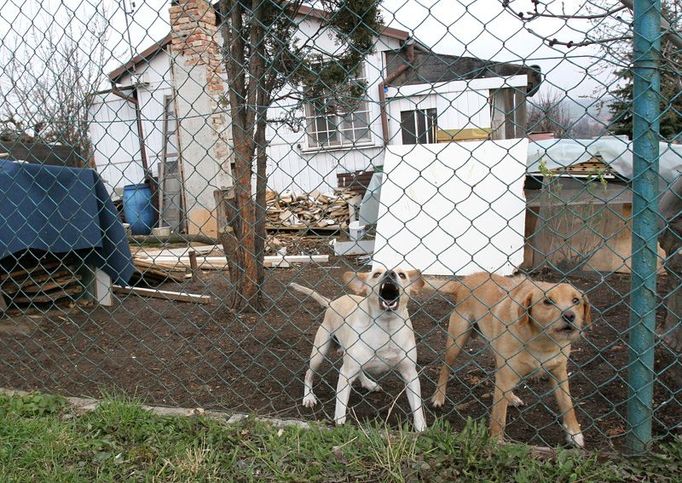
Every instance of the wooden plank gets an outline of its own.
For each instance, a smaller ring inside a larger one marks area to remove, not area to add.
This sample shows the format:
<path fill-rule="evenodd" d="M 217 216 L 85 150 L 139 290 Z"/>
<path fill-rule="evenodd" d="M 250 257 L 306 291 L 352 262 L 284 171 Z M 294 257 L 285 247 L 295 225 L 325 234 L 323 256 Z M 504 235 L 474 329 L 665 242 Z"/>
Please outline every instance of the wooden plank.
<path fill-rule="evenodd" d="M 180 272 L 159 267 L 155 268 L 147 267 L 139 268 L 137 270 L 138 275 L 142 278 L 147 277 L 164 281 L 171 281 L 179 283 L 184 281 L 186 279 L 184 271 Z"/>
<path fill-rule="evenodd" d="M 54 302 L 63 298 L 82 293 L 84 289 L 82 285 L 77 285 L 75 286 L 66 288 L 66 289 L 56 292 L 28 297 L 16 297 L 12 300 L 16 303 L 43 303 Z"/>
<path fill-rule="evenodd" d="M 526 205 L 530 208 L 539 208 L 551 206 L 556 207 L 591 205 L 603 205 L 604 209 L 607 209 L 607 205 L 612 206 L 632 203 L 632 191 L 619 185 L 617 185 L 603 190 L 600 186 L 591 190 L 585 189 L 565 189 L 555 190 L 550 194 L 543 190 L 526 190 Z"/>
<path fill-rule="evenodd" d="M 222 246 L 218 245 L 199 245 L 197 246 L 191 246 L 171 248 L 155 248 L 141 247 L 133 254 L 135 257 L 146 258 L 152 258 L 161 255 L 186 256 L 193 251 L 197 253 L 197 255 L 206 255 L 215 250 L 222 250 Z"/>
<path fill-rule="evenodd" d="M 186 292 L 178 292 L 136 287 L 113 285 L 113 293 L 138 295 L 144 297 L 157 298 L 172 301 L 205 304 L 212 304 L 212 297 L 207 295 L 194 294 Z"/>
<path fill-rule="evenodd" d="M 267 224 L 266 226 L 266 230 L 271 231 L 293 231 L 305 233 L 309 232 L 314 233 L 318 232 L 323 233 L 333 233 L 337 232 L 341 230 L 341 225 L 334 225 L 323 227 L 318 227 L 307 225 L 300 224 L 296 225 L 285 225 L 287 226 Z"/>
<path fill-rule="evenodd" d="M 7 280 L 5 279 L 16 278 L 20 276 L 24 276 L 24 278 L 28 278 L 27 275 L 34 274 L 38 275 L 44 273 L 49 273 L 50 269 L 53 269 L 58 267 L 63 263 L 58 261 L 49 262 L 41 263 L 37 265 L 29 267 L 23 267 L 18 270 L 14 271 L 10 273 L 0 274 L 0 279 Z"/>
<path fill-rule="evenodd" d="M 156 262 L 151 258 L 134 258 L 133 262 L 136 267 L 140 272 L 144 273 L 144 271 L 149 269 L 154 270 L 159 270 L 164 272 L 182 272 L 184 275 L 185 269 L 184 267 L 178 267 L 176 268 L 164 266 Z M 167 275 L 176 277 L 180 275 L 170 273 Z"/>
<path fill-rule="evenodd" d="M 437 131 L 437 142 L 441 143 L 445 142 L 477 140 L 485 140 L 489 138 L 491 130 L 490 128 L 473 128 L 451 129 L 439 129 Z"/>
<path fill-rule="evenodd" d="M 287 268 L 293 263 L 328 263 L 329 259 L 329 255 L 288 255 L 284 256 L 265 256 L 264 261 L 265 267 L 272 267 Z M 176 269 L 180 268 L 185 269 L 191 268 L 191 263 L 189 257 L 159 256 L 148 260 L 160 269 Z M 228 268 L 228 263 L 225 257 L 213 257 L 206 256 L 197 258 L 198 269 L 209 270 L 214 269 L 223 270 Z"/>
<path fill-rule="evenodd" d="M 330 260 L 328 255 L 286 255 L 284 256 L 265 256 L 264 258 L 266 262 L 273 263 L 283 260 L 289 263 L 326 263 Z"/>
<path fill-rule="evenodd" d="M 61 278 L 51 279 L 39 284 L 23 286 L 20 292 L 28 293 L 48 292 L 57 289 L 61 289 L 72 284 L 73 283 L 81 280 L 81 275 L 69 275 Z"/>
<path fill-rule="evenodd" d="M 15 278 L 8 278 L 0 282 L 0 285 L 4 285 L 6 292 L 14 292 L 26 286 L 30 286 L 42 283 L 51 279 L 58 279 L 74 275 L 71 271 L 64 269 L 49 273 L 32 274 L 30 273 L 25 274 L 23 278 L 19 279 Z"/>
<path fill-rule="evenodd" d="M 163 267 L 155 263 L 150 259 L 144 259 L 134 258 L 133 263 L 140 276 L 146 276 L 178 282 L 181 282 L 185 280 L 185 269 L 181 267 L 179 269 Z"/>

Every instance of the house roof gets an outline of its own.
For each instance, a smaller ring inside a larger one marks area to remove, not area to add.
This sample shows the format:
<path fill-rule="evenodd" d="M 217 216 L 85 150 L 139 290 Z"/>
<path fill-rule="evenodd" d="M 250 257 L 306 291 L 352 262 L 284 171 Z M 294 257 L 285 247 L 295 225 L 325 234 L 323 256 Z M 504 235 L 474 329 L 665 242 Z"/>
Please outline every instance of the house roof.
<path fill-rule="evenodd" d="M 139 64 L 149 60 L 168 46 L 171 42 L 172 35 L 169 32 L 165 37 L 138 54 L 128 61 L 110 72 L 107 77 L 113 82 L 117 82 L 125 75 L 131 72 Z M 380 33 L 383 36 L 401 41 L 405 41 L 410 37 L 409 32 L 390 27 L 383 27 Z M 328 14 L 323 10 L 303 5 L 298 10 L 299 15 L 303 17 L 310 17 L 325 20 Z M 218 25 L 221 20 L 221 15 L 218 1 L 213 5 L 216 12 L 216 24 Z"/>
<path fill-rule="evenodd" d="M 107 75 L 112 82 L 116 82 L 119 80 L 125 75 L 133 71 L 134 67 L 141 63 L 149 60 L 161 51 L 165 49 L 167 45 L 171 43 L 171 34 L 169 33 L 162 39 L 141 52 L 125 63 L 113 70 Z"/>
<path fill-rule="evenodd" d="M 539 66 L 528 66 L 521 64 L 498 62 L 469 57 L 454 56 L 421 49 L 415 49 L 413 63 L 408 62 L 405 49 L 387 52 L 387 73 L 395 72 L 401 65 L 409 64 L 410 68 L 406 70 L 391 82 L 391 86 L 398 86 L 468 80 L 477 78 L 522 75 L 528 75 L 528 84 L 527 95 L 532 97 L 537 91 L 542 80 L 542 74 Z"/>

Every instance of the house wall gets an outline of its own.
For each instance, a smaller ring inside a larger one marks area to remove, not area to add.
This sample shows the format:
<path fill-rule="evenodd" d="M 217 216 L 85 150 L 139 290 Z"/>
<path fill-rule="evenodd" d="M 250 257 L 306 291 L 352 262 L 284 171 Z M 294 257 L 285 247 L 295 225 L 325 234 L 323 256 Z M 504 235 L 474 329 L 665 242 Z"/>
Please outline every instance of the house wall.
<path fill-rule="evenodd" d="M 423 84 L 394 87 L 389 87 L 386 92 L 389 123 L 389 144 L 403 144 L 400 129 L 401 111 L 436 108 L 438 128 L 445 130 L 454 130 L 471 128 L 486 129 L 492 129 L 491 110 L 489 99 L 491 90 L 506 87 L 523 87 L 527 85 L 527 75 L 518 76 L 475 79 L 467 81 L 457 81 L 434 84 Z"/>
<path fill-rule="evenodd" d="M 187 206 L 198 210 L 189 231 L 202 231 L 206 224 L 207 233 L 213 232 L 211 209 L 214 205 L 213 190 L 230 187 L 229 154 L 230 135 L 228 113 L 218 105 L 217 100 L 226 81 L 220 62 L 216 63 L 217 46 L 221 41 L 220 34 L 212 30 L 215 50 L 198 59 L 191 55 L 205 51 L 205 46 L 195 48 L 190 42 L 208 42 L 211 19 L 202 14 L 199 22 L 178 21 L 177 16 L 192 9 L 203 8 L 204 0 L 185 0 L 175 7 L 171 19 L 185 34 L 174 37 L 172 53 L 162 52 L 137 70 L 142 73 L 148 72 L 149 86 L 140 91 L 145 142 L 153 174 L 157 174 L 163 144 L 163 96 L 172 92 L 171 85 L 182 87 L 183 93 L 176 93 L 177 116 L 181 124 L 179 145 L 182 158 Z M 271 107 L 268 113 L 268 188 L 278 191 L 292 190 L 299 192 L 319 191 L 327 194 L 337 188 L 337 173 L 367 170 L 383 165 L 383 138 L 381 127 L 378 87 L 385 75 L 384 51 L 401 48 L 398 39 L 380 37 L 375 52 L 369 55 L 365 63 L 371 138 L 367 143 L 353 147 L 311 148 L 305 134 L 303 109 L 295 109 L 297 101 L 285 98 Z M 386 89 L 389 144 L 401 144 L 400 125 L 400 111 L 436 107 L 438 114 L 438 125 L 440 129 L 491 128 L 489 97 L 490 89 L 526 85 L 527 79 L 523 76 L 490 78 L 465 81 L 392 87 Z M 298 36 L 302 39 L 314 39 L 315 48 L 322 52 L 335 53 L 338 47 L 331 32 L 319 31 L 319 19 L 302 17 Z M 126 149 L 133 158 L 139 161 L 139 153 L 131 148 Z M 191 38 L 190 32 L 198 30 L 202 35 L 200 39 Z M 131 171 L 126 177 L 139 177 L 141 170 Z M 215 143 L 216 136 L 222 143 Z"/>
<path fill-rule="evenodd" d="M 122 189 L 125 185 L 142 183 L 144 179 L 134 104 L 110 92 L 98 95 L 90 111 L 90 132 L 95 150 L 94 156 L 97 169 L 105 181 L 111 192 Z M 158 176 L 158 170 L 163 148 L 163 102 L 165 96 L 173 94 L 170 79 L 170 58 L 165 51 L 156 55 L 148 62 L 139 66 L 135 75 L 146 82 L 138 86 L 138 97 L 146 155 L 149 168 L 153 176 Z M 132 82 L 131 76 L 124 76 L 119 83 L 123 86 L 130 86 Z M 132 91 L 127 89 L 122 92 L 131 96 Z"/>
<path fill-rule="evenodd" d="M 102 94 L 97 97 L 90 108 L 89 115 L 91 120 L 89 130 L 94 149 L 94 157 L 96 168 L 103 179 L 111 196 L 116 191 L 120 194 L 124 185 L 141 183 L 144 179 L 136 122 L 134 105 L 112 94 Z"/>
<path fill-rule="evenodd" d="M 292 190 L 298 192 L 309 192 L 315 190 L 325 193 L 331 193 L 337 186 L 337 174 L 362 170 L 372 170 L 377 166 L 383 165 L 383 141 L 381 129 L 378 87 L 385 75 L 385 68 L 383 51 L 400 48 L 400 42 L 396 39 L 380 36 L 374 53 L 370 54 L 365 61 L 365 71 L 368 87 L 367 94 L 369 113 L 371 138 L 368 143 L 354 147 L 322 148 L 309 148 L 304 127 L 304 113 L 301 108 L 292 115 L 291 110 L 296 101 L 286 99 L 274 105 L 268 112 L 268 117 L 271 121 L 268 130 L 269 149 L 268 170 L 268 188 L 278 191 Z M 332 36 L 327 32 L 318 33 L 319 23 L 311 19 L 300 22 L 300 38 L 315 37 L 317 48 L 330 53 L 336 52 L 337 47 Z M 292 118 L 301 125 L 293 129 L 289 126 L 277 121 L 284 118 Z"/>
<path fill-rule="evenodd" d="M 153 175 L 158 177 L 160 164 L 163 154 L 163 132 L 164 110 L 164 97 L 174 95 L 170 75 L 170 55 L 164 51 L 152 59 L 149 63 L 141 65 L 137 72 L 150 84 L 139 87 L 138 92 L 147 159 Z"/>

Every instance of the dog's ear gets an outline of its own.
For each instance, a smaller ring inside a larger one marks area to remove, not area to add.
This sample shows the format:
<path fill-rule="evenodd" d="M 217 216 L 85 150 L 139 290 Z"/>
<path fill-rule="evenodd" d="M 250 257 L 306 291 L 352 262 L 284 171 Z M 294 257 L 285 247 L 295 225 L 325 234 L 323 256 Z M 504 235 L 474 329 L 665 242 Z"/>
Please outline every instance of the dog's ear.
<path fill-rule="evenodd" d="M 352 272 L 348 271 L 343 274 L 342 279 L 348 286 L 350 290 L 359 295 L 368 295 L 370 288 L 366 283 L 367 278 L 372 274 L 369 272 L 364 273 Z"/>
<path fill-rule="evenodd" d="M 529 317 L 531 316 L 532 308 L 533 301 L 534 289 L 530 289 L 526 292 L 521 294 L 522 295 L 521 302 L 518 306 L 518 324 L 529 324 Z"/>
<path fill-rule="evenodd" d="M 418 293 L 424 288 L 425 282 L 423 278 L 420 270 L 412 270 L 406 272 L 409 282 L 410 282 L 409 289 L 411 292 Z"/>
<path fill-rule="evenodd" d="M 584 311 L 583 316 L 583 325 L 586 327 L 590 326 L 592 322 L 591 309 L 591 305 L 587 296 L 587 295 L 583 294 L 582 297 L 584 307 L 583 308 Z"/>

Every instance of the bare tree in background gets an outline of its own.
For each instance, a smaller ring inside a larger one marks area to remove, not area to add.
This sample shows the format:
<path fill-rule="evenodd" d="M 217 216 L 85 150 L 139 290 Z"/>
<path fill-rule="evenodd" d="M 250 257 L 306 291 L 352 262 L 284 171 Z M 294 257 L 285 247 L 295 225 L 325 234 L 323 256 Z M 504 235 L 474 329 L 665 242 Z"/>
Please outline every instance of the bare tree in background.
<path fill-rule="evenodd" d="M 629 135 L 632 128 L 632 76 L 633 0 L 590 0 L 572 5 L 556 0 L 541 2 L 537 0 L 503 0 L 502 6 L 521 21 L 526 31 L 542 40 L 546 45 L 557 50 L 564 48 L 573 50 L 583 47 L 592 46 L 598 49 L 598 55 L 589 54 L 594 59 L 589 68 L 601 76 L 601 86 L 595 90 L 595 95 L 606 97 L 597 103 L 611 113 L 613 121 L 609 128 L 612 133 Z M 675 139 L 680 132 L 679 113 L 682 106 L 679 93 L 682 88 L 680 80 L 680 53 L 682 49 L 682 37 L 679 32 L 682 9 L 682 0 L 661 0 L 661 27 L 663 35 L 660 59 L 661 67 L 661 134 L 668 139 Z M 546 35 L 534 27 L 543 26 L 544 31 L 552 30 L 554 35 Z"/>
<path fill-rule="evenodd" d="M 527 129 L 529 133 L 549 132 L 553 133 L 555 137 L 562 138 L 566 136 L 569 130 L 571 124 L 568 109 L 564 102 L 563 95 L 556 91 L 547 91 L 549 92 L 539 93 L 533 100 L 529 101 L 528 114 Z"/>
<path fill-rule="evenodd" d="M 606 127 L 606 123 L 587 114 L 580 116 L 580 118 L 571 125 L 569 136 L 573 138 L 584 139 L 594 138 L 608 134 Z"/>
<path fill-rule="evenodd" d="M 92 16 L 75 29 L 71 23 L 66 29 L 53 20 L 44 31 L 36 27 L 23 38 L 17 38 L 13 47 L 11 37 L 0 46 L 0 119 L 3 137 L 7 140 L 33 140 L 61 144 L 73 147 L 87 164 L 92 152 L 88 131 L 88 111 L 93 101 L 93 97 L 104 78 L 103 67 L 105 63 L 105 41 L 108 24 L 102 10 L 95 10 Z"/>

